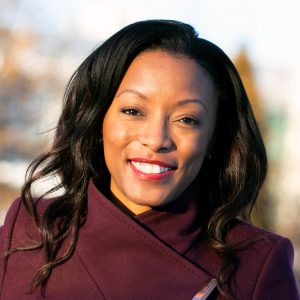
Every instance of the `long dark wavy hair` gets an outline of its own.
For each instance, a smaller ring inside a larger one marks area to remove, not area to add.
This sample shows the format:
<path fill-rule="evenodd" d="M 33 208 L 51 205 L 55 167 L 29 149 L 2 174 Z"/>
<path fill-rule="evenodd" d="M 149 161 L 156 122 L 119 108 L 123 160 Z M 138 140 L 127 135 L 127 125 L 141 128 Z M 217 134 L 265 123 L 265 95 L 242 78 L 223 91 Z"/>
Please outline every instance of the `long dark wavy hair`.
<path fill-rule="evenodd" d="M 227 245 L 225 241 L 226 234 L 233 220 L 253 207 L 267 171 L 267 159 L 264 145 L 244 88 L 236 68 L 223 51 L 212 43 L 199 37 L 192 26 L 177 21 L 165 20 L 151 20 L 134 23 L 117 32 L 89 55 L 74 73 L 66 88 L 62 113 L 58 123 L 52 148 L 32 162 L 27 172 L 27 178 L 22 190 L 22 200 L 25 206 L 34 219 L 41 235 L 41 242 L 17 250 L 26 250 L 43 249 L 46 263 L 37 271 L 32 283 L 32 291 L 39 287 L 44 290 L 54 268 L 68 260 L 73 255 L 81 225 L 85 222 L 87 211 L 87 189 L 89 181 L 92 177 L 104 187 L 109 187 L 110 175 L 106 167 L 101 140 L 101 134 L 103 119 L 128 68 L 135 57 L 144 51 L 160 49 L 169 53 L 193 59 L 202 67 L 208 71 L 213 81 L 218 97 L 217 121 L 213 140 L 208 157 L 204 161 L 201 172 L 205 174 L 205 186 L 208 200 L 214 209 L 206 226 L 206 234 L 211 246 L 222 259 L 223 264 L 218 277 L 218 288 L 221 293 L 230 294 L 229 279 L 237 264 L 237 255 L 240 245 Z M 32 184 L 38 180 L 53 175 L 60 176 L 60 183 L 38 199 L 34 199 L 31 192 Z M 58 197 L 48 205 L 41 217 L 37 210 L 38 201 L 52 192 L 64 187 L 64 194 Z M 63 244 L 67 246 L 63 254 L 57 255 Z"/>

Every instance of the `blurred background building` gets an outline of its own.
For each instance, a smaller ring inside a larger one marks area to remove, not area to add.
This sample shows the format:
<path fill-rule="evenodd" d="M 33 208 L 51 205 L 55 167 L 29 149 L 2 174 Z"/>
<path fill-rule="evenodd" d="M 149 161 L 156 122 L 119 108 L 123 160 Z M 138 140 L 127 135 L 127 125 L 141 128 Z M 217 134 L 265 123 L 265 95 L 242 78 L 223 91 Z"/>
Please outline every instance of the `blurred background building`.
<path fill-rule="evenodd" d="M 162 0 L 134 0 L 130 2 L 123 0 L 57 0 L 49 1 L 27 0 L 0 0 L 0 224 L 2 224 L 8 207 L 13 199 L 19 195 L 19 190 L 24 180 L 25 172 L 31 160 L 50 145 L 53 132 L 60 110 L 64 89 L 69 78 L 79 64 L 96 46 L 113 33 L 127 24 L 143 19 L 160 18 L 177 19 L 192 24 L 203 38 L 207 38 L 221 47 L 235 63 L 241 75 L 265 140 L 269 158 L 269 176 L 259 198 L 257 211 L 253 215 L 254 223 L 289 237 L 293 242 L 296 251 L 295 262 L 295 271 L 300 274 L 300 105 L 299 97 L 300 75 L 300 21 L 298 17 L 300 10 L 300 3 L 296 0 L 277 1 L 241 0 L 214 1 L 192 0 L 173 2 Z"/>

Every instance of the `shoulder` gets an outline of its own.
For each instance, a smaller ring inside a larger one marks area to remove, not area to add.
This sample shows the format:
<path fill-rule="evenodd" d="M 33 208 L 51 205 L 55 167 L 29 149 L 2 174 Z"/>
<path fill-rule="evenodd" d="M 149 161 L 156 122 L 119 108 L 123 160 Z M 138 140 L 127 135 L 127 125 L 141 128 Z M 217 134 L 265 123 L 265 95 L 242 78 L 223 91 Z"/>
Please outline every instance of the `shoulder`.
<path fill-rule="evenodd" d="M 6 262 L 5 257 L 6 252 L 11 248 L 12 243 L 12 239 L 15 227 L 21 207 L 22 202 L 20 198 L 18 198 L 13 202 L 8 211 L 6 215 L 5 220 L 3 225 L 0 229 L 0 291 L 1 289 L 2 281 L 3 281 Z"/>
<path fill-rule="evenodd" d="M 11 287 L 19 286 L 17 290 L 23 289 L 27 292 L 30 285 L 31 278 L 33 278 L 36 265 L 41 261 L 42 257 L 37 251 L 23 251 L 17 252 L 7 257 L 6 255 L 8 251 L 18 249 L 25 247 L 31 246 L 40 240 L 40 234 L 33 218 L 26 209 L 21 198 L 18 198 L 13 202 L 8 211 L 3 225 L 0 232 L 0 298 L 5 291 L 11 294 L 15 295 Z M 47 205 L 40 200 L 41 204 L 38 204 L 38 212 L 41 213 Z"/>
<path fill-rule="evenodd" d="M 24 241 L 24 237 L 27 236 L 31 239 L 37 234 L 37 229 L 33 218 L 30 214 L 25 207 L 21 198 L 16 198 L 18 199 L 14 200 L 7 213 L 5 219 L 4 223 L 0 231 L 0 251 L 1 255 L 16 244 L 19 239 Z M 40 200 L 38 206 L 38 212 L 41 216 L 49 204 L 49 200 Z M 20 244 L 16 245 L 20 247 Z"/>
<path fill-rule="evenodd" d="M 260 241 L 259 246 L 271 247 L 278 242 L 282 240 L 287 240 L 286 238 L 279 235 L 273 232 L 263 229 L 252 224 L 250 224 L 240 220 L 235 220 L 227 235 L 226 239 L 229 244 L 233 244 L 238 243 L 249 240 L 253 240 Z"/>
<path fill-rule="evenodd" d="M 29 260 L 29 253 L 22 252 L 18 252 L 6 258 L 4 257 L 9 250 L 28 246 L 40 241 L 40 234 L 33 218 L 26 209 L 21 198 L 17 198 L 12 204 L 7 212 L 3 226 L 0 229 L 0 290 L 8 271 L 14 273 L 20 266 L 22 261 L 24 266 L 24 274 L 26 274 L 25 270 L 34 269 L 27 266 L 35 263 L 36 253 L 33 253 L 31 258 Z M 41 200 L 38 205 L 38 213 L 42 214 L 45 209 L 49 204 L 49 200 Z M 24 258 L 26 254 L 26 263 Z M 13 277 L 9 277 L 11 281 Z"/>
<path fill-rule="evenodd" d="M 17 198 L 12 204 L 9 209 L 6 215 L 5 220 L 0 232 L 0 252 L 1 254 L 9 248 L 9 241 L 13 231 L 21 206 L 22 202 L 20 198 Z"/>
<path fill-rule="evenodd" d="M 236 276 L 239 278 L 238 294 L 242 294 L 248 290 L 248 295 L 251 294 L 254 299 L 285 299 L 286 297 L 290 299 L 299 299 L 298 294 L 297 285 L 293 269 L 294 250 L 292 244 L 289 239 L 247 223 L 241 221 L 237 221 L 229 232 L 227 239 L 229 244 L 234 245 L 240 243 L 245 243 L 245 248 L 238 252 L 238 256 L 239 262 Z"/>
<path fill-rule="evenodd" d="M 239 220 L 235 222 L 235 223 L 229 232 L 227 238 L 227 243 L 230 245 L 245 245 L 239 252 L 241 261 L 246 260 L 245 265 L 261 265 L 262 268 L 266 264 L 267 260 L 271 258 L 276 255 L 278 260 L 279 259 L 285 260 L 288 259 L 288 262 L 291 266 L 293 263 L 294 253 L 293 246 L 291 242 L 288 238 L 281 236 L 273 232 L 267 231 L 263 229 Z"/>

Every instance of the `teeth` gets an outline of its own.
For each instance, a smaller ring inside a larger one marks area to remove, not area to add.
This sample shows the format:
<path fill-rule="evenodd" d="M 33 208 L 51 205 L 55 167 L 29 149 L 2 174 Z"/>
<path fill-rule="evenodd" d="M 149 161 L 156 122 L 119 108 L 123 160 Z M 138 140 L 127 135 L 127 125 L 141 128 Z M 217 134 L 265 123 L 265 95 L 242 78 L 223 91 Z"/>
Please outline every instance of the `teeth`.
<path fill-rule="evenodd" d="M 131 161 L 132 165 L 134 165 L 135 168 L 142 172 L 146 174 L 158 174 L 166 172 L 170 170 L 171 170 L 171 168 L 165 167 L 159 165 L 144 163 L 139 162 Z"/>

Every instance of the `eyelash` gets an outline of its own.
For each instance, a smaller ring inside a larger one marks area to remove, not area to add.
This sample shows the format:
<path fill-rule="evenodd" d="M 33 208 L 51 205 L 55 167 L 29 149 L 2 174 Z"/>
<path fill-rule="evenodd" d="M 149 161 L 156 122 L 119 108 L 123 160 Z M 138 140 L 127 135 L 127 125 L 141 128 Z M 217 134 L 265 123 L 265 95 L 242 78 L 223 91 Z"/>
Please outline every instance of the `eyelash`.
<path fill-rule="evenodd" d="M 196 119 L 189 117 L 184 117 L 180 119 L 179 122 L 184 123 L 186 125 L 191 126 L 195 126 L 199 125 L 200 122 Z"/>
<path fill-rule="evenodd" d="M 178 121 L 183 124 L 189 126 L 196 126 L 200 124 L 199 120 L 196 119 L 191 117 L 184 117 L 178 120 Z M 121 111 L 123 113 L 130 116 L 138 116 L 138 117 L 142 116 L 141 112 L 137 109 L 133 107 L 124 107 L 126 108 L 122 108 Z"/>
<path fill-rule="evenodd" d="M 130 116 L 141 116 L 141 114 L 138 109 L 131 107 L 126 107 L 122 109 L 121 108 L 121 112 Z"/>

